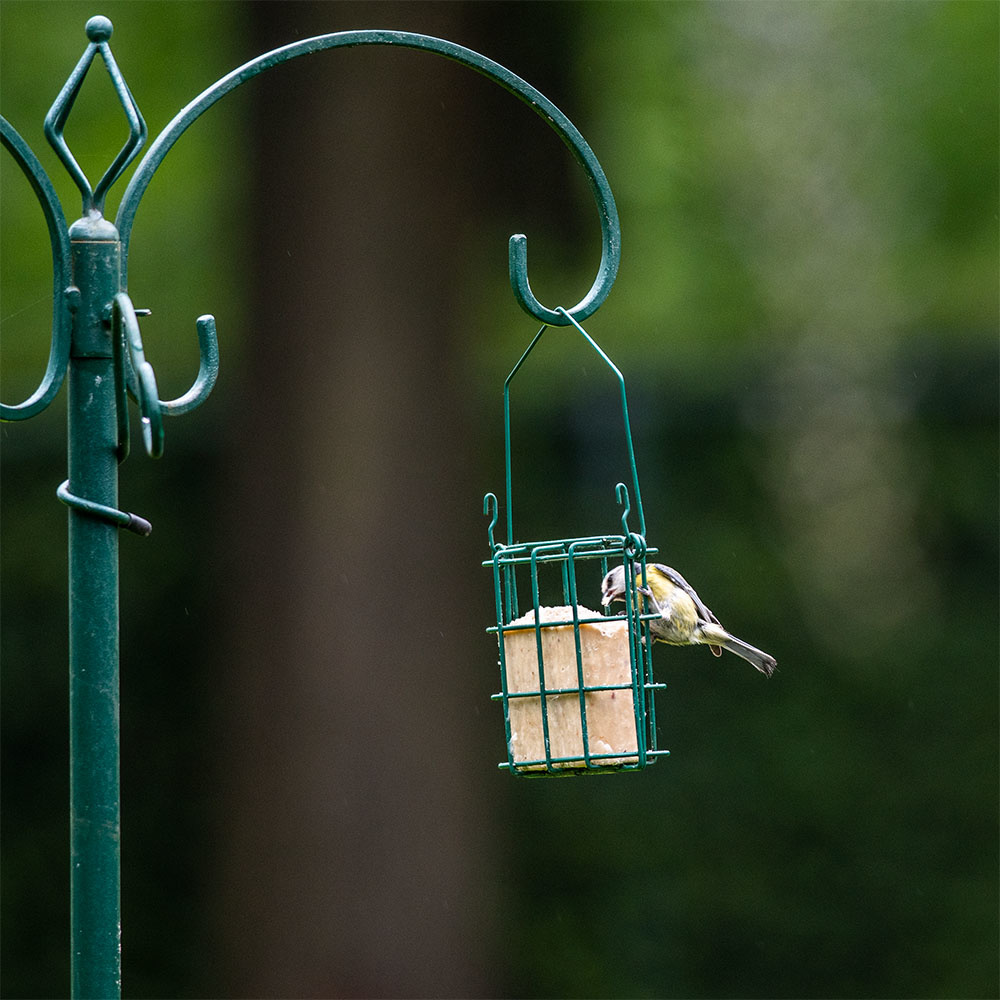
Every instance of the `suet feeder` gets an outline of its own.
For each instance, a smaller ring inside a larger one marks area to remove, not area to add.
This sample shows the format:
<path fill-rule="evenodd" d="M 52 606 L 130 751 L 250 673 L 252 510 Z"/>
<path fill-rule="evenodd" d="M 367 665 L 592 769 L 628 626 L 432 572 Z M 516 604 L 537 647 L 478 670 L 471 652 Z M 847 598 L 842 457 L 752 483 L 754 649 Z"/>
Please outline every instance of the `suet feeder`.
<path fill-rule="evenodd" d="M 512 509 L 510 384 L 548 327 L 544 324 L 504 382 L 504 405 L 507 541 L 501 544 L 493 536 L 499 517 L 497 497 L 486 493 L 483 513 L 491 518 L 488 533 L 491 557 L 482 564 L 492 568 L 497 624 L 487 630 L 497 635 L 501 690 L 492 697 L 502 704 L 508 759 L 499 766 L 524 775 L 600 773 L 641 768 L 668 752 L 656 748 L 655 691 L 665 685 L 653 683 L 649 619 L 656 616 L 643 613 L 635 578 L 645 581 L 647 549 L 641 499 L 630 430 L 624 379 L 617 367 L 576 320 L 559 310 L 613 372 L 619 383 L 625 439 L 632 479 L 632 496 L 624 483 L 616 484 L 616 498 L 623 509 L 620 533 L 515 543 Z M 611 567 L 625 564 L 627 583 L 624 611 L 610 607 L 601 612 L 587 607 L 599 593 L 601 580 Z M 638 532 L 628 528 L 634 500 Z"/>

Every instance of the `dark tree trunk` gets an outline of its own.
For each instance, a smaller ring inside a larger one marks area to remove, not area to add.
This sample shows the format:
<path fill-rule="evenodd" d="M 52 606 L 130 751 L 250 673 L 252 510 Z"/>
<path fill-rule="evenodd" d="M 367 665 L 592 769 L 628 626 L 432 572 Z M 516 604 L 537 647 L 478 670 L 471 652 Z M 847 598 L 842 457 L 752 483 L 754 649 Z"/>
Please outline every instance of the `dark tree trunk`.
<path fill-rule="evenodd" d="M 491 604 L 487 575 L 478 564 L 486 551 L 479 476 L 472 477 L 455 344 L 476 333 L 457 313 L 469 212 L 491 178 L 490 155 L 466 155 L 455 169 L 452 154 L 469 146 L 486 81 L 432 54 L 372 48 L 323 53 L 276 70 L 254 85 L 256 276 L 252 329 L 247 331 L 238 467 L 231 471 L 237 502 L 232 512 L 229 623 L 222 641 L 229 664 L 226 801 L 220 802 L 222 907 L 217 919 L 228 990 L 254 996 L 468 996 L 499 993 L 491 958 L 501 866 L 495 831 L 502 725 L 490 710 L 495 654 L 483 632 Z M 253 4 L 258 50 L 320 32 L 372 26 L 406 28 L 478 46 L 468 5 Z M 502 237 L 496 263 L 505 268 Z"/>

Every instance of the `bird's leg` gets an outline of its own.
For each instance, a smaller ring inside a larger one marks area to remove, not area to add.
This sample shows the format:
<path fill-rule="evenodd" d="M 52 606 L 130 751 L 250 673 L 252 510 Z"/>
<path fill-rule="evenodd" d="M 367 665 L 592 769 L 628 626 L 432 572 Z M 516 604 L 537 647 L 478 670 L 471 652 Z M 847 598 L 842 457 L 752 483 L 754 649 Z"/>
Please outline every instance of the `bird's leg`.
<path fill-rule="evenodd" d="M 636 588 L 637 592 L 643 595 L 652 606 L 657 614 L 662 616 L 663 612 L 651 588 L 638 586 Z"/>

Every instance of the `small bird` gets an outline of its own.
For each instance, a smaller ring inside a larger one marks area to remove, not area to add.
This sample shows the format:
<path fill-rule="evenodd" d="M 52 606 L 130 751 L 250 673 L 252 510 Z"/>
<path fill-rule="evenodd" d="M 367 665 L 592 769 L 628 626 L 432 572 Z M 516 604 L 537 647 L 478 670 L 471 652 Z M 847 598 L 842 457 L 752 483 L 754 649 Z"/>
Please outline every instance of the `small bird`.
<path fill-rule="evenodd" d="M 636 588 L 659 618 L 650 620 L 650 631 L 654 640 L 673 645 L 705 644 L 709 646 L 714 655 L 721 656 L 721 650 L 725 649 L 743 658 L 768 678 L 776 670 L 776 660 L 768 654 L 729 634 L 682 576 L 672 568 L 659 563 L 646 565 L 647 588 L 642 586 L 641 574 L 636 576 Z M 606 574 L 602 583 L 602 605 L 606 607 L 613 601 L 625 599 L 626 579 L 624 566 L 617 566 Z"/>

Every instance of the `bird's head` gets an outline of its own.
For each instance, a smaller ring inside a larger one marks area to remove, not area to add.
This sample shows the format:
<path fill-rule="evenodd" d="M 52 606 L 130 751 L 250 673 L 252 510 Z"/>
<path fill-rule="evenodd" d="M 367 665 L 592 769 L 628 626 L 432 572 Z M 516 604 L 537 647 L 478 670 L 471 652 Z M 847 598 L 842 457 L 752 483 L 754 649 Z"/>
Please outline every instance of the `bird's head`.
<path fill-rule="evenodd" d="M 602 605 L 606 607 L 615 600 L 624 600 L 626 591 L 626 579 L 624 567 L 620 565 L 610 570 L 603 579 L 602 586 Z"/>

